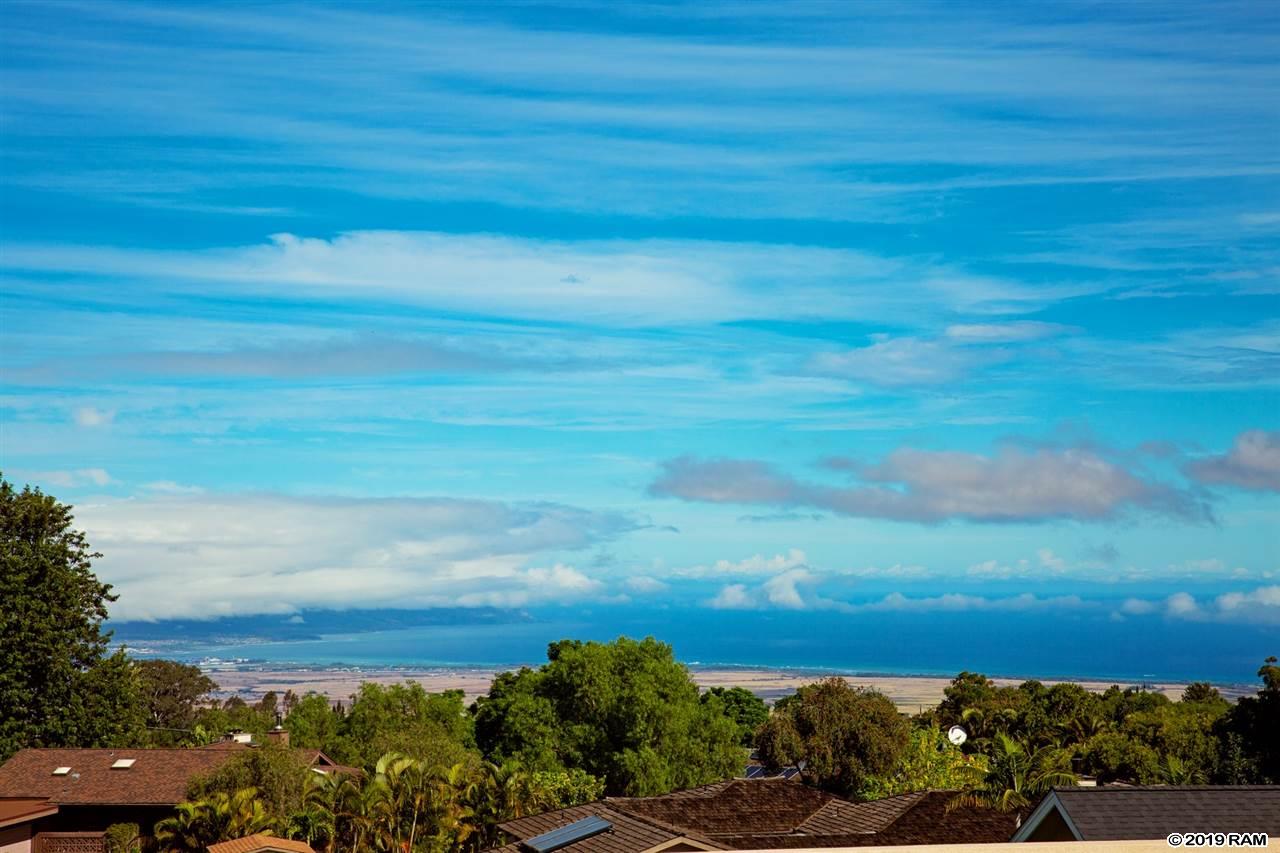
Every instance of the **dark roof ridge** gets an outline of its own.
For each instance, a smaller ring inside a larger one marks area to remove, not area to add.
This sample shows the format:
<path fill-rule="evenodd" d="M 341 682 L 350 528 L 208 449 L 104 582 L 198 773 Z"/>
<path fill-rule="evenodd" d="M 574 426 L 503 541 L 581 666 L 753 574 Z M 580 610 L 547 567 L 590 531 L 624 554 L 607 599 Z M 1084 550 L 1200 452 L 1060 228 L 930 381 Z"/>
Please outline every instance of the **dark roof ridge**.
<path fill-rule="evenodd" d="M 611 810 L 641 822 L 647 823 L 657 828 L 706 843 L 715 843 L 701 833 L 689 828 L 669 823 L 645 814 L 630 811 L 612 804 L 615 799 L 644 799 L 642 798 L 606 798 L 597 803 Z"/>

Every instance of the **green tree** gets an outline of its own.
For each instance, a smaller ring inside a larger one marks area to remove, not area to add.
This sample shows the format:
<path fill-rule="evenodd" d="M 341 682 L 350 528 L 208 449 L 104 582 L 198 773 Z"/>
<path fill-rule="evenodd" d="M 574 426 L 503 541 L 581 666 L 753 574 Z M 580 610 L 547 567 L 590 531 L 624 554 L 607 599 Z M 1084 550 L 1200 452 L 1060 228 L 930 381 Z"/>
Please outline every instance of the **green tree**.
<path fill-rule="evenodd" d="M 649 638 L 641 641 L 621 638 L 611 643 L 562 641 L 548 648 L 548 663 L 536 670 L 526 669 L 496 677 L 488 696 L 478 699 L 474 709 L 477 742 L 488 759 L 499 764 L 514 760 L 530 770 L 580 769 L 604 781 L 606 793 L 646 796 L 729 778 L 740 769 L 743 758 L 737 725 L 726 716 L 718 700 L 704 704 L 686 668 L 675 660 L 670 646 Z"/>
<path fill-rule="evenodd" d="M 160 849 L 168 853 L 204 853 L 210 844 L 258 833 L 272 834 L 276 826 L 254 789 L 249 788 L 229 794 L 221 791 L 208 798 L 179 804 L 174 815 L 159 822 L 155 827 L 155 837 Z"/>
<path fill-rule="evenodd" d="M 266 743 L 255 748 L 242 750 L 218 768 L 205 775 L 192 780 L 188 787 L 188 799 L 194 801 L 209 800 L 220 795 L 230 797 L 243 790 L 251 789 L 255 790 L 255 799 L 277 824 L 283 823 L 289 815 L 301 809 L 304 802 L 308 777 L 312 775 L 306 762 L 298 753 L 273 743 Z"/>
<path fill-rule="evenodd" d="M 448 691 L 438 694 L 429 694 L 416 681 L 386 686 L 366 682 L 361 686 L 339 728 L 339 737 L 334 741 L 331 756 L 340 762 L 365 767 L 371 766 L 385 753 L 400 753 L 428 761 L 434 765 L 450 765 L 467 760 L 474 742 L 471 720 L 463 703 L 463 691 Z"/>
<path fill-rule="evenodd" d="M 103 843 L 107 853 L 141 853 L 141 845 L 142 839 L 140 827 L 137 823 L 117 823 L 109 826 L 104 834 Z"/>
<path fill-rule="evenodd" d="M 134 662 L 134 668 L 150 734 L 150 742 L 155 745 L 175 745 L 189 742 L 201 703 L 218 686 L 197 667 L 170 660 L 153 659 Z"/>
<path fill-rule="evenodd" d="M 876 691 L 853 688 L 843 678 L 832 678 L 799 688 L 795 700 L 780 711 L 776 711 L 761 729 L 757 744 L 762 762 L 773 768 L 802 763 L 802 775 L 819 787 L 844 796 L 855 796 L 872 777 L 887 775 L 893 770 L 908 741 L 909 725 L 886 696 Z"/>
<path fill-rule="evenodd" d="M 338 743 L 342 718 L 326 696 L 312 692 L 294 702 L 291 709 L 284 720 L 284 725 L 290 736 L 290 743 L 295 746 L 321 750 L 329 753 Z"/>
<path fill-rule="evenodd" d="M 1254 784 L 1280 784 L 1280 666 L 1275 655 L 1266 659 L 1257 673 L 1264 683 L 1255 697 L 1242 697 L 1224 717 L 1218 733 L 1223 745 L 1223 755 L 1227 756 L 1230 749 L 1229 769 L 1219 774 L 1245 779 Z"/>
<path fill-rule="evenodd" d="M 754 743 L 756 731 L 766 722 L 769 716 L 769 709 L 762 699 L 746 688 L 736 687 L 713 687 L 703 693 L 701 698 L 704 704 L 718 699 L 726 715 L 737 724 L 740 735 L 739 739 L 742 746 L 749 747 Z"/>
<path fill-rule="evenodd" d="M 1180 701 L 1187 703 L 1207 703 L 1216 704 L 1225 702 L 1218 689 L 1206 682 L 1191 682 L 1184 690 Z"/>
<path fill-rule="evenodd" d="M 1048 745 L 1031 750 L 1003 732 L 995 735 L 989 767 L 980 787 L 975 791 L 958 796 L 952 803 L 952 807 L 980 805 L 1008 812 L 1025 809 L 1056 785 L 1074 785 L 1078 778 L 1066 768 L 1066 754 Z"/>
<path fill-rule="evenodd" d="M 1094 736 L 1080 746 L 1081 768 L 1084 773 L 1095 776 L 1102 783 L 1121 781 L 1143 784 L 1151 784 L 1159 780 L 1159 755 L 1149 746 L 1121 732 L 1107 731 Z"/>
<path fill-rule="evenodd" d="M 91 570 L 92 561 L 102 555 L 93 552 L 82 532 L 74 529 L 71 507 L 28 486 L 20 492 L 0 475 L 0 627 L 0 762 L 24 746 L 59 746 L 84 747 L 124 745 L 136 740 L 143 723 L 135 675 L 123 650 L 108 654 L 110 633 L 102 631 L 108 604 L 116 598 Z"/>
<path fill-rule="evenodd" d="M 985 755 L 968 755 L 950 742 L 942 730 L 934 726 L 913 727 L 907 746 L 899 758 L 897 765 L 889 774 L 869 777 L 860 792 L 859 799 L 873 800 L 904 793 L 931 790 L 953 790 L 966 791 L 979 787 L 989 767 Z"/>

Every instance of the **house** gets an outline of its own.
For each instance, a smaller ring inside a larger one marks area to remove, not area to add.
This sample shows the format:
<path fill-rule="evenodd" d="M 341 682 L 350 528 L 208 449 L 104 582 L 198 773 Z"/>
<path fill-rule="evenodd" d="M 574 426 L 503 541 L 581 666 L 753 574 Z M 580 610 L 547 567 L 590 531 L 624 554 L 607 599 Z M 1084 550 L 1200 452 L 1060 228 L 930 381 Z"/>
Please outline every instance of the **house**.
<path fill-rule="evenodd" d="M 242 751 L 255 748 L 251 743 L 228 740 L 200 748 L 92 749 L 23 749 L 0 767 L 0 853 L 22 853 L 39 848 L 40 853 L 53 853 L 101 849 L 101 839 L 107 828 L 116 823 L 136 823 L 144 836 L 152 836 L 155 823 L 173 814 L 174 806 L 185 800 L 190 782 L 221 767 Z M 320 773 L 358 771 L 340 766 L 317 750 L 292 750 L 293 754 L 305 765 Z M 5 847 L 11 837 L 15 845 L 25 840 L 27 847 Z"/>
<path fill-rule="evenodd" d="M 261 834 L 256 834 L 240 838 L 214 844 L 208 847 L 208 853 L 314 853 L 314 849 L 304 842 L 295 840 L 279 838 Z"/>
<path fill-rule="evenodd" d="M 690 851 L 887 846 L 938 843 L 951 841 L 1006 842 L 1016 827 L 1017 816 L 983 808 L 947 809 L 955 793 L 943 791 L 916 792 L 865 803 L 854 803 L 799 783 L 774 778 L 736 779 L 656 797 L 610 797 L 602 801 L 504 822 L 500 827 L 511 840 L 502 853 L 653 853 Z"/>
<path fill-rule="evenodd" d="M 1274 837 L 1280 834 L 1280 786 L 1106 786 L 1092 788 L 1070 787 L 1053 788 L 1043 799 L 1013 836 L 1012 841 L 1106 841 L 1165 839 L 1172 833 L 1219 832 L 1262 832 Z"/>

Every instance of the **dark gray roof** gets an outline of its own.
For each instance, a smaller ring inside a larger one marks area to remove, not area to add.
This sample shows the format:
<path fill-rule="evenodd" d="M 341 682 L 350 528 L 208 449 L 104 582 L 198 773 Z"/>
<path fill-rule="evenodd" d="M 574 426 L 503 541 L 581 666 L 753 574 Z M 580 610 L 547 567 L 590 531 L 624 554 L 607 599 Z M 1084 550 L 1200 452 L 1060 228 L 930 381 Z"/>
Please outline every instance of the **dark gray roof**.
<path fill-rule="evenodd" d="M 1174 832 L 1265 832 L 1273 836 L 1280 835 L 1280 786 L 1120 786 L 1114 787 L 1074 787 L 1054 788 L 1015 836 L 1015 841 L 1032 834 L 1039 822 L 1057 806 L 1080 837 L 1084 841 L 1162 839 Z"/>

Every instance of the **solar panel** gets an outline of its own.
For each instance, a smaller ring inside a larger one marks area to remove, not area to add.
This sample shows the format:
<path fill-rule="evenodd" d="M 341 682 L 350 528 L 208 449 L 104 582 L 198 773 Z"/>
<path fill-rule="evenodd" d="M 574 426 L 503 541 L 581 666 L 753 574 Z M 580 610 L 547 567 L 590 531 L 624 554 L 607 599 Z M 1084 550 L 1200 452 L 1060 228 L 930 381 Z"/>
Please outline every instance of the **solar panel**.
<path fill-rule="evenodd" d="M 597 816 L 590 816 L 554 830 L 523 841 L 523 845 L 536 853 L 549 853 L 569 845 L 612 829 L 612 823 Z"/>
<path fill-rule="evenodd" d="M 760 765 L 750 765 L 745 768 L 744 777 L 750 779 L 759 778 L 767 775 L 766 769 Z"/>

